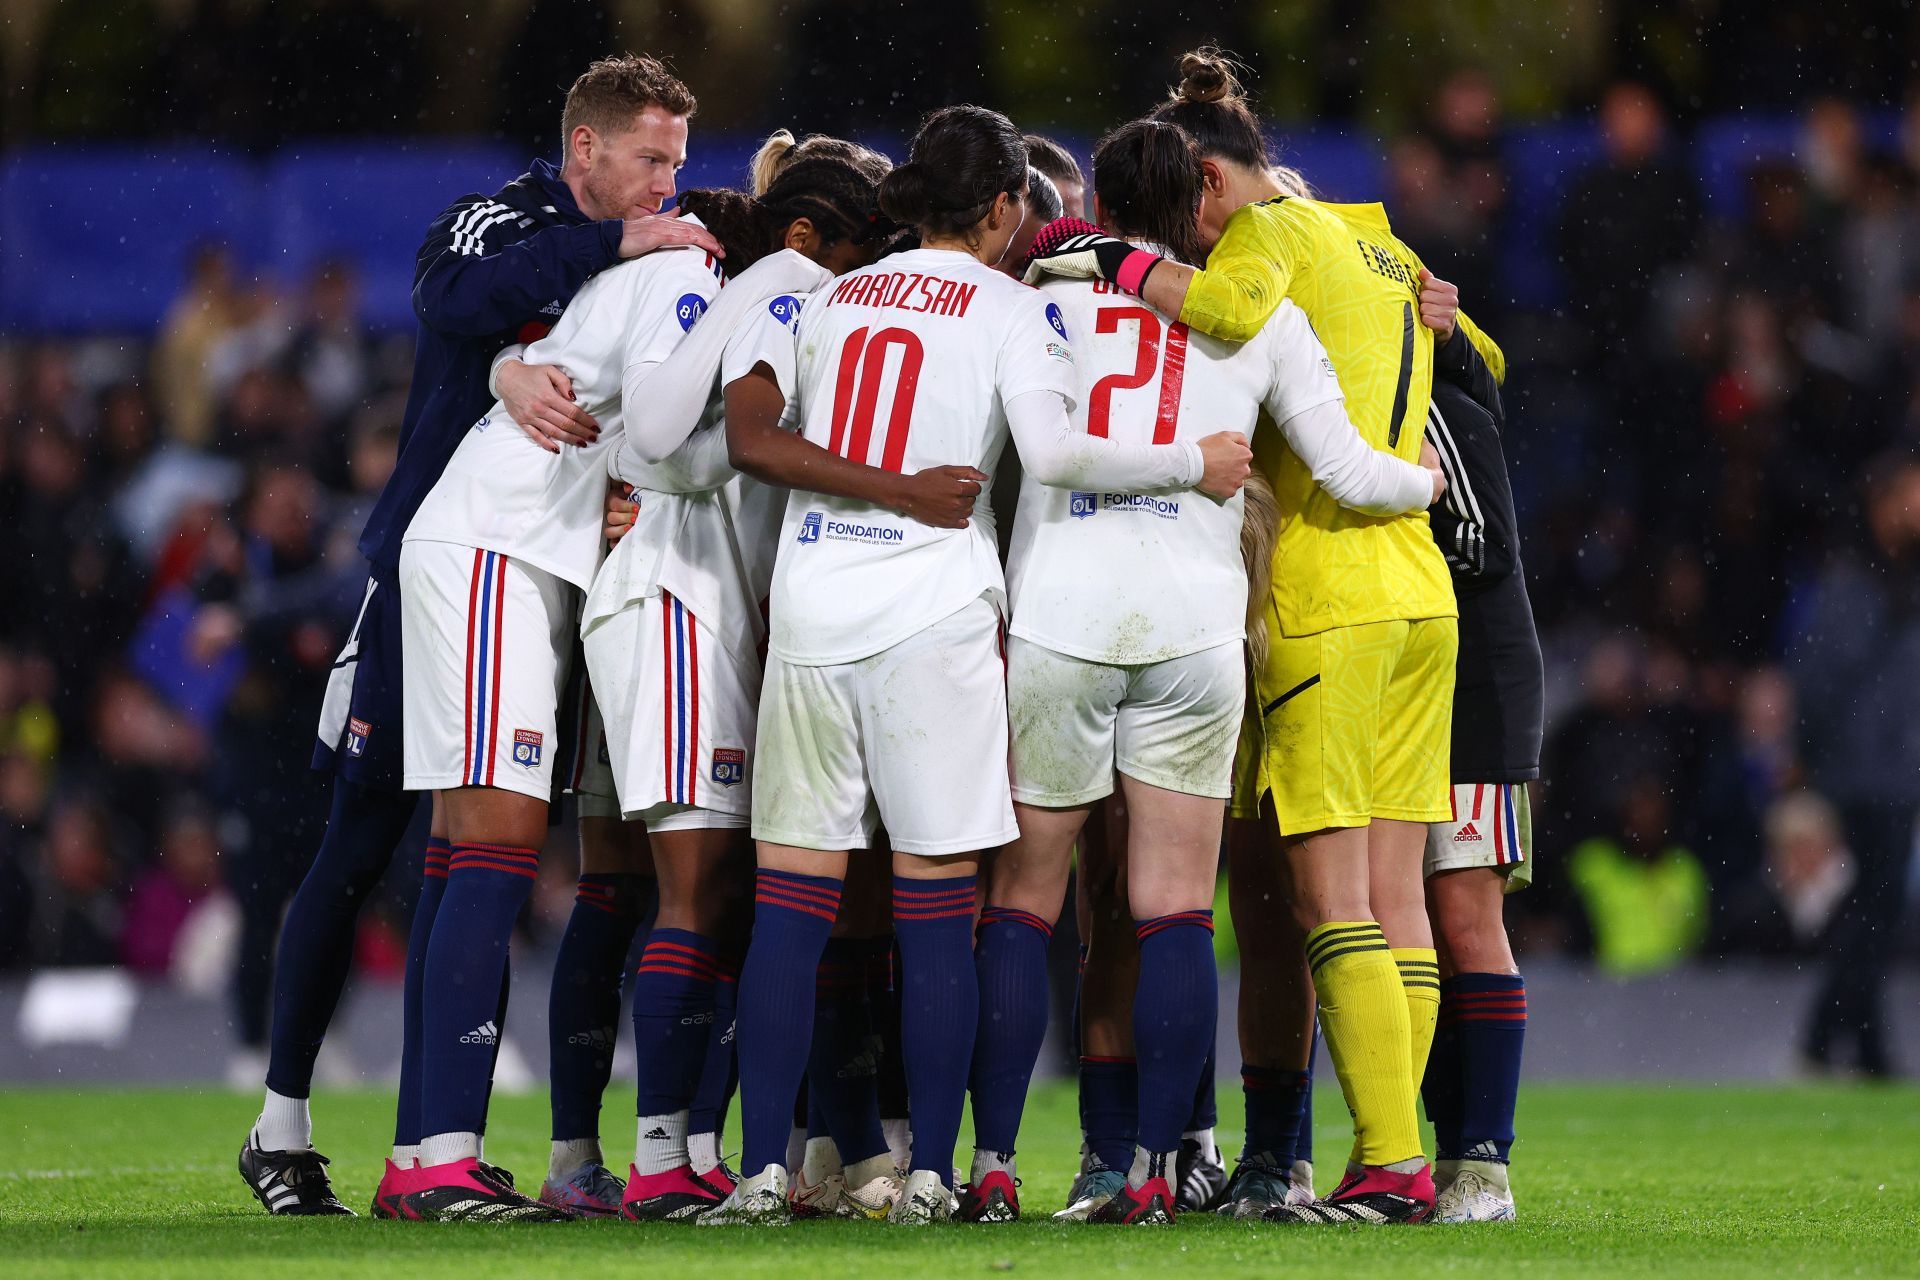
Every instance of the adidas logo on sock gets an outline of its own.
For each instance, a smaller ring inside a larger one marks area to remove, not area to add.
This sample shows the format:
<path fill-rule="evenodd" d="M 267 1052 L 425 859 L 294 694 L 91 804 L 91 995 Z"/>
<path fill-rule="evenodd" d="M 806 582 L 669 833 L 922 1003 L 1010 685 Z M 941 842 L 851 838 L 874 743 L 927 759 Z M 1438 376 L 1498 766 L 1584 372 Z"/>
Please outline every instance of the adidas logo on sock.
<path fill-rule="evenodd" d="M 1462 827 L 1451 840 L 1455 843 L 1478 841 L 1482 838 L 1473 823 L 1469 822 Z"/>
<path fill-rule="evenodd" d="M 1462 1156 L 1463 1160 L 1499 1163 L 1504 1163 L 1495 1145 L 1491 1142 L 1483 1142 L 1475 1145 L 1467 1150 Z"/>
<path fill-rule="evenodd" d="M 459 1041 L 461 1044 L 490 1046 L 495 1044 L 498 1038 L 498 1028 L 492 1020 L 488 1020 L 472 1031 L 461 1036 Z"/>
<path fill-rule="evenodd" d="M 643 1140 L 652 1141 L 671 1141 L 671 1135 L 662 1127 L 657 1126 L 645 1134 Z"/>
<path fill-rule="evenodd" d="M 568 1045 L 610 1049 L 615 1045 L 615 1030 L 611 1028 L 599 1028 L 575 1033 L 569 1036 L 567 1041 Z"/>

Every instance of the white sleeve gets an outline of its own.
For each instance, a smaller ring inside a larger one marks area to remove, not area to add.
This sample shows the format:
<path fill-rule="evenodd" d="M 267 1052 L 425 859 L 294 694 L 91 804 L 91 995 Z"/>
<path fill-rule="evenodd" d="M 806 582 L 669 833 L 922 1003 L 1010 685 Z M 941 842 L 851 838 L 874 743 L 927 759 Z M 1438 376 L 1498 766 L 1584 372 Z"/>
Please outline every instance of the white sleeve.
<path fill-rule="evenodd" d="M 1283 423 L 1315 405 L 1344 398 L 1334 365 L 1301 308 L 1285 299 L 1256 336 L 1255 342 L 1267 344 L 1268 386 L 1265 407 L 1274 421 Z"/>
<path fill-rule="evenodd" d="M 710 288 L 705 295 L 712 307 L 675 350 L 673 361 L 654 370 L 635 385 L 631 363 L 622 402 L 646 407 L 645 415 L 629 414 L 621 455 L 637 466 L 667 458 L 694 431 L 706 407 L 716 377 L 724 384 L 727 354 L 739 330 L 775 316 L 799 314 L 798 298 L 831 278 L 823 268 L 793 250 L 783 250 L 760 260 L 721 289 L 716 299 Z"/>
<path fill-rule="evenodd" d="M 725 327 L 697 325 L 719 288 L 719 281 L 701 265 L 705 257 L 694 250 L 675 249 L 641 262 L 657 262 L 658 277 L 648 282 L 628 320 L 622 355 L 622 414 L 626 428 L 619 455 L 642 463 L 656 462 L 670 455 L 695 428 L 712 392 L 714 362 L 726 336 Z M 709 361 L 690 358 L 667 360 L 690 334 L 704 330 L 701 337 L 715 349 Z"/>
<path fill-rule="evenodd" d="M 730 463 L 724 425 L 694 431 L 668 458 L 649 464 L 615 454 L 609 456 L 609 466 L 615 477 L 635 487 L 661 493 L 698 493 L 720 488 L 738 474 Z"/>
<path fill-rule="evenodd" d="M 735 331 L 727 344 L 720 368 L 720 381 L 723 386 L 745 376 L 761 363 L 769 366 L 782 393 L 789 401 L 793 400 L 797 383 L 797 332 L 805 299 L 804 295 L 783 294 L 769 300 Z"/>
<path fill-rule="evenodd" d="M 1065 400 L 1069 411 L 1078 400 L 1078 387 L 1072 352 L 1059 306 L 1040 291 L 1024 291 L 1027 295 L 1016 300 L 1006 332 L 1001 339 L 996 364 L 996 390 L 1003 405 L 1010 405 L 1015 398 L 1033 391 L 1052 391 Z"/>
<path fill-rule="evenodd" d="M 1204 461 L 1198 445 L 1188 440 L 1164 445 L 1127 445 L 1075 430 L 1070 419 L 1070 401 L 1054 390 L 1030 390 L 1006 402 L 1005 410 L 1022 469 L 1039 482 L 1054 487 L 1129 492 L 1157 489 L 1187 489 L 1198 483 L 1204 472 Z"/>
<path fill-rule="evenodd" d="M 1432 500 L 1432 478 L 1425 468 L 1369 446 L 1347 416 L 1342 400 L 1320 402 L 1282 421 L 1279 426 L 1291 448 L 1309 468 L 1316 483 L 1341 505 L 1374 516 L 1395 516 L 1427 508 Z"/>
<path fill-rule="evenodd" d="M 495 356 L 490 366 L 488 381 L 488 392 L 497 401 L 502 400 L 497 383 L 498 374 L 503 364 L 510 360 L 523 360 L 528 344 L 515 343 L 503 348 Z"/>

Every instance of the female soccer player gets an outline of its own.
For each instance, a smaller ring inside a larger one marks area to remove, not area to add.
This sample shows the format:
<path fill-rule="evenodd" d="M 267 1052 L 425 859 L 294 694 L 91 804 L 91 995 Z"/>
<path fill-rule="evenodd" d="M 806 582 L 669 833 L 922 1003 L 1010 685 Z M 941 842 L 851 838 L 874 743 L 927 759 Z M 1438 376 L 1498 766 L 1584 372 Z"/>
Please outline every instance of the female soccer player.
<path fill-rule="evenodd" d="M 1273 555 L 1269 658 L 1253 675 L 1261 723 L 1248 793 L 1236 798 L 1236 814 L 1271 814 L 1284 847 L 1327 1042 L 1356 1124 L 1355 1166 L 1328 1200 L 1309 1206 L 1273 1205 L 1268 1215 L 1290 1221 L 1423 1221 L 1433 1212 L 1433 1183 L 1421 1150 L 1414 1096 L 1433 1033 L 1440 986 L 1419 874 L 1426 824 L 1449 817 L 1447 746 L 1457 636 L 1452 587 L 1423 512 L 1385 519 L 1344 510 L 1316 486 L 1302 459 L 1275 444 L 1257 456 L 1284 513 Z M 1299 304 L 1333 359 L 1352 419 L 1370 443 L 1411 459 L 1420 449 L 1432 377 L 1432 335 L 1419 323 L 1420 260 L 1394 237 L 1379 206 L 1337 206 L 1308 198 L 1299 176 L 1271 165 L 1260 125 L 1223 58 L 1204 50 L 1182 59 L 1180 88 L 1152 117 L 1182 125 L 1199 143 L 1206 178 L 1199 219 L 1203 237 L 1216 242 L 1202 271 L 1108 238 L 1067 243 L 1046 269 L 1098 275 L 1197 330 L 1237 342 L 1252 338 L 1284 298 Z"/>
<path fill-rule="evenodd" d="M 1247 583 L 1240 550 L 1243 507 L 1150 493 L 1069 493 L 1030 484 L 1022 496 L 1009 566 L 1013 616 L 1008 654 L 1013 790 L 1021 837 L 996 860 L 978 951 L 982 1004 L 974 1093 L 977 1150 L 966 1209 L 975 1218 L 1015 1217 L 1012 1143 L 1045 1026 L 1045 940 L 1063 905 L 1072 848 L 1092 805 L 1121 785 L 1129 817 L 1128 894 L 1140 950 L 1141 981 L 1132 1007 L 1138 1075 L 1138 1136 L 1128 1176 L 1092 1214 L 1094 1222 L 1169 1222 L 1174 1216 L 1173 1161 L 1214 1036 L 1212 910 L 1221 828 L 1244 701 L 1243 641 Z M 1299 308 L 1284 302 L 1250 343 L 1235 344 L 1193 333 L 1099 281 L 1054 279 L 1043 287 L 1074 335 L 1083 402 L 1074 423 L 1093 436 L 1138 442 L 1190 439 L 1219 426 L 1250 433 L 1263 409 L 1333 503 L 1380 518 L 1424 509 L 1437 495 L 1439 473 L 1369 447 L 1347 419 L 1334 369 Z M 1139 120 L 1104 138 L 1094 155 L 1095 210 L 1112 233 L 1177 258 L 1199 259 L 1195 227 L 1203 180 L 1195 143 L 1175 124 Z"/>
<path fill-rule="evenodd" d="M 630 428 L 617 456 L 616 474 L 635 486 L 639 515 L 595 580 L 584 611 L 583 635 L 597 700 L 606 720 L 610 770 L 624 815 L 646 825 L 660 882 L 659 917 L 641 957 L 633 996 L 640 1075 L 637 1157 L 622 1211 L 630 1219 L 695 1217 L 732 1189 L 708 1186 L 690 1164 L 686 1126 L 717 1005 L 720 988 L 734 983 L 733 960 L 745 947 L 751 854 L 746 836 L 766 601 L 784 494 L 736 473 L 727 461 L 724 431 L 714 410 L 718 389 L 762 361 L 761 347 L 775 345 L 790 364 L 795 297 L 871 257 L 876 185 L 851 164 L 813 158 L 787 166 L 759 198 L 727 192 L 690 192 L 681 202 L 728 246 L 728 261 L 745 265 L 685 346 L 640 384 L 635 394 L 650 407 L 646 420 Z"/>
<path fill-rule="evenodd" d="M 760 714 L 753 828 L 760 852 L 754 929 L 739 993 L 745 1179 L 703 1223 L 783 1221 L 788 1173 L 781 1163 L 813 1018 L 815 967 L 836 913 L 849 850 L 866 847 L 883 821 L 894 846 L 894 914 L 905 989 L 902 1038 L 914 1127 L 912 1166 L 892 1220 L 919 1224 L 952 1216 L 951 1167 L 977 1010 L 970 941 L 978 857 L 1016 835 L 1005 765 L 1008 733 L 1000 631 L 1003 584 L 989 512 L 976 507 L 962 528 L 933 528 L 902 519 L 879 501 L 796 494 L 788 504 L 774 576 L 768 667 Z M 1246 467 L 1245 443 L 1233 434 L 1149 447 L 1075 435 L 1068 416 L 1076 393 L 1063 322 L 1047 299 L 992 270 L 1022 218 L 1028 155 L 1018 132 L 999 114 L 967 105 L 933 113 L 915 138 L 911 159 L 882 182 L 882 210 L 919 230 L 923 246 L 846 275 L 802 312 L 794 404 L 803 435 L 756 463 L 763 477 L 813 488 L 809 469 L 835 458 L 901 476 L 945 462 L 968 468 L 952 482 L 971 499 L 1012 433 L 1027 471 L 1043 482 L 1100 489 L 1203 488 L 1224 499 L 1237 489 Z"/>

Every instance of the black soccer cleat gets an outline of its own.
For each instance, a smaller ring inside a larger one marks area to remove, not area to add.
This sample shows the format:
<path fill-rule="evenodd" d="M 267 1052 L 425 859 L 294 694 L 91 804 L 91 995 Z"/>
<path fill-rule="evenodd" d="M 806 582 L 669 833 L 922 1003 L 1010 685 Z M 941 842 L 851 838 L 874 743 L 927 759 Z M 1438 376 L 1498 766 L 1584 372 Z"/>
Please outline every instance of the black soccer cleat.
<path fill-rule="evenodd" d="M 1222 1203 L 1228 1184 L 1228 1172 L 1216 1149 L 1211 1158 L 1196 1139 L 1182 1138 L 1176 1159 L 1177 1209 L 1182 1212 L 1209 1212 Z"/>
<path fill-rule="evenodd" d="M 1266 1221 L 1311 1225 L 1372 1225 L 1419 1224 L 1432 1220 L 1436 1196 L 1429 1166 L 1423 1166 L 1417 1173 L 1404 1174 L 1369 1165 L 1349 1174 L 1329 1197 L 1305 1204 L 1272 1206 L 1261 1215 Z"/>
<path fill-rule="evenodd" d="M 329 1160 L 315 1150 L 293 1151 L 268 1151 L 257 1148 L 250 1136 L 239 1154 L 238 1168 L 249 1189 L 269 1214 L 277 1216 L 356 1216 L 353 1211 L 336 1198 L 326 1171 Z"/>
<path fill-rule="evenodd" d="M 437 1221 L 550 1223 L 576 1220 L 577 1214 L 539 1201 L 514 1190 L 510 1174 L 472 1158 L 434 1166 L 416 1166 L 394 1198 L 395 1216 L 403 1219 Z"/>

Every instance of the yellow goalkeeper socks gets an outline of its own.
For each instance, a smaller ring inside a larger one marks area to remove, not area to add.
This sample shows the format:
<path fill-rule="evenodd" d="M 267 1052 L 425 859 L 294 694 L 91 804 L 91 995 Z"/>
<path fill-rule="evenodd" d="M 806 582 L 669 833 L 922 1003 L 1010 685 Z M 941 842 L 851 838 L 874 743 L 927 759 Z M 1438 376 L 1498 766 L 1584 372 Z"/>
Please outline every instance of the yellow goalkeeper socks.
<path fill-rule="evenodd" d="M 1412 1057 L 1407 998 L 1395 960 L 1376 921 L 1328 922 L 1309 932 L 1305 951 L 1318 996 L 1320 1023 L 1355 1125 L 1357 1160 L 1365 1165 L 1386 1165 L 1423 1156 L 1415 1108 L 1415 1089 L 1408 1070 Z"/>
<path fill-rule="evenodd" d="M 1398 968 L 1408 1010 L 1410 1032 L 1412 1081 L 1416 1094 L 1421 1087 L 1435 1034 L 1440 998 L 1440 990 L 1436 951 L 1431 948 L 1392 948 L 1391 954 Z"/>

